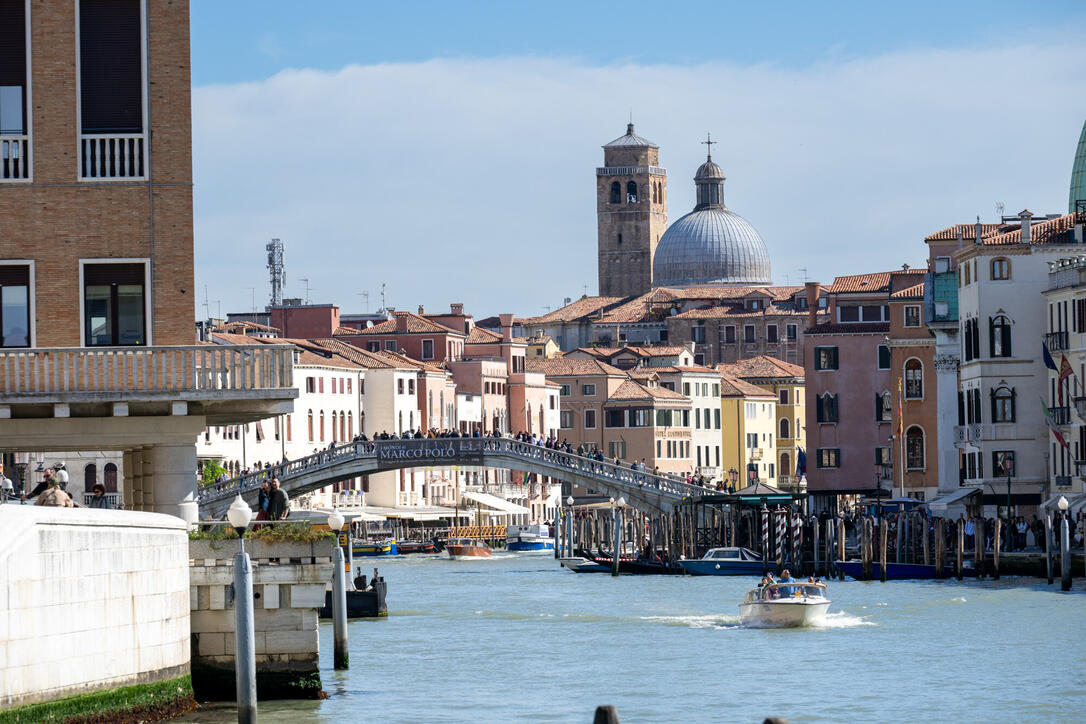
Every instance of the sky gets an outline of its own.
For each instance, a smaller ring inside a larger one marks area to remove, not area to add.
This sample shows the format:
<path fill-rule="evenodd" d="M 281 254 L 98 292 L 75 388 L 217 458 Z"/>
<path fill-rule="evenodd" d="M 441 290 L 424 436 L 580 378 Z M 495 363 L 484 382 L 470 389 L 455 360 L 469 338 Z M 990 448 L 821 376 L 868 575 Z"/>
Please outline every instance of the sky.
<path fill-rule="evenodd" d="M 398 309 L 441 311 L 460 301 L 478 318 L 504 312 L 533 317 L 596 288 L 595 168 L 602 164 L 602 145 L 623 134 L 631 114 L 639 134 L 660 145 L 660 164 L 668 169 L 669 221 L 675 221 L 694 207 L 693 172 L 704 159 L 704 134 L 712 132 L 714 157 L 726 173 L 725 202 L 757 229 L 769 247 L 775 283 L 784 284 L 924 264 L 924 236 L 954 223 L 995 220 L 1000 212 L 1065 213 L 1073 153 L 1086 115 L 1086 47 L 1077 36 L 1086 23 L 1086 4 L 1078 2 L 832 3 L 340 2 L 298 3 L 191 0 L 197 312 L 218 315 L 264 308 L 270 294 L 263 247 L 272 236 L 284 241 L 288 297 L 308 297 L 312 303 L 336 302 L 344 313 L 376 310 L 383 302 Z"/>

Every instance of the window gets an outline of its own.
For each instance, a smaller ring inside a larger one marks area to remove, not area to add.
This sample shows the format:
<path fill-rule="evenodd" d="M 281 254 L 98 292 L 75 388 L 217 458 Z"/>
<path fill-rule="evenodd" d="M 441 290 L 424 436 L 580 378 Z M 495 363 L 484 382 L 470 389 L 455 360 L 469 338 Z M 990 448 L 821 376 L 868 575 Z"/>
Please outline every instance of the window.
<path fill-rule="evenodd" d="M 992 451 L 993 469 L 993 475 L 997 477 L 1012 477 L 1015 473 L 1015 451 Z"/>
<path fill-rule="evenodd" d="M 923 399 L 923 370 L 922 363 L 918 360 L 914 358 L 906 362 L 904 370 L 904 375 L 905 379 L 904 384 L 905 399 Z"/>
<path fill-rule="evenodd" d="M 753 343 L 756 341 L 755 330 L 755 325 L 744 325 L 744 343 Z"/>
<path fill-rule="evenodd" d="M 701 344 L 705 342 L 705 329 L 702 323 L 692 327 L 692 341 L 695 343 Z"/>
<path fill-rule="evenodd" d="M 1006 358 L 1011 356 L 1011 324 L 1009 318 L 1004 315 L 998 315 L 990 320 L 990 356 Z"/>
<path fill-rule="evenodd" d="M 314 393 L 316 390 L 316 385 L 315 378 L 311 376 L 306 377 L 306 393 Z"/>
<path fill-rule="evenodd" d="M 427 340 L 422 340 L 422 360 L 432 360 L 434 357 L 434 344 L 433 340 L 425 339 Z"/>
<path fill-rule="evenodd" d="M 754 449 L 758 447 L 758 433 L 746 433 L 746 447 L 749 449 Z"/>
<path fill-rule="evenodd" d="M 638 191 L 636 182 L 632 181 L 629 181 L 626 186 L 626 199 L 627 203 L 638 203 Z"/>
<path fill-rule="evenodd" d="M 83 265 L 84 321 L 85 346 L 135 346 L 147 344 L 145 313 L 145 265 L 141 263 L 87 263 Z"/>
<path fill-rule="evenodd" d="M 27 125 L 27 62 L 25 0 L 0 0 L 0 180 L 29 179 Z"/>
<path fill-rule="evenodd" d="M 991 280 L 1006 280 L 1010 279 L 1010 263 L 1008 259 L 1004 258 L 997 258 L 992 260 L 991 265 Z"/>
<path fill-rule="evenodd" d="M 839 322 L 858 322 L 860 318 L 860 308 L 857 306 L 840 306 L 838 309 Z"/>
<path fill-rule="evenodd" d="M 404 380 L 401 378 L 397 380 L 397 394 L 404 394 Z"/>
<path fill-rule="evenodd" d="M 323 377 L 319 377 L 317 378 L 318 388 L 318 392 L 323 393 L 324 391 L 324 379 Z"/>
<path fill-rule="evenodd" d="M 766 334 L 767 342 L 774 344 L 778 342 L 778 326 L 775 324 L 769 324 L 766 328 Z"/>
<path fill-rule="evenodd" d="M 611 184 L 610 191 L 610 204 L 616 204 L 621 203 L 621 182 L 616 181 Z"/>
<path fill-rule="evenodd" d="M 567 396 L 571 395 L 571 386 L 568 384 L 563 384 L 560 386 L 560 390 L 559 394 L 562 396 Z"/>
<path fill-rule="evenodd" d="M 10 265 L 0 264 L 0 347 L 30 347 L 30 267 L 26 265 Z M 4 31 L 0 27 L 0 34 Z"/>
<path fill-rule="evenodd" d="M 612 458 L 625 459 L 626 455 L 626 445 L 625 441 L 609 441 L 608 456 Z"/>
<path fill-rule="evenodd" d="M 818 448 L 818 468 L 840 468 L 840 450 L 836 448 Z"/>
<path fill-rule="evenodd" d="M 992 391 L 991 395 L 992 411 L 992 422 L 1012 423 L 1016 421 L 1016 395 L 1016 391 L 1005 386 L 1001 386 Z"/>
<path fill-rule="evenodd" d="M 319 413 L 319 439 L 322 443 L 325 439 L 325 414 L 323 410 Z"/>
<path fill-rule="evenodd" d="M 786 324 L 786 337 L 788 341 L 795 341 L 797 338 L 797 324 Z"/>
<path fill-rule="evenodd" d="M 584 410 L 584 428 L 589 429 L 596 429 L 596 410 Z"/>
<path fill-rule="evenodd" d="M 352 392 L 352 382 L 351 378 L 347 378 L 346 383 L 346 390 L 347 394 L 351 394 Z"/>
<path fill-rule="evenodd" d="M 397 352 L 398 350 L 397 345 L 395 340 L 387 340 L 384 342 L 386 351 Z"/>
<path fill-rule="evenodd" d="M 904 327 L 921 327 L 920 305 L 906 305 L 904 308 Z"/>
<path fill-rule="evenodd" d="M 582 384 L 581 388 L 581 392 L 582 396 L 587 397 L 591 397 L 595 396 L 596 392 L 596 384 Z"/>
<path fill-rule="evenodd" d="M 966 362 L 980 357 L 980 349 L 979 326 L 977 321 L 974 317 L 973 319 L 967 319 L 963 324 L 963 334 L 964 358 Z"/>
<path fill-rule="evenodd" d="M 816 419 L 818 423 L 838 423 L 838 403 L 837 396 L 828 392 L 816 398 Z"/>
<path fill-rule="evenodd" d="M 888 390 L 881 393 L 876 393 L 875 398 L 876 422 L 890 422 L 892 418 L 892 399 Z"/>
<path fill-rule="evenodd" d="M 285 417 L 285 423 L 286 441 L 291 443 L 292 439 L 292 419 L 289 415 Z"/>
<path fill-rule="evenodd" d="M 721 410 L 718 408 L 714 408 L 714 429 L 721 430 Z"/>
<path fill-rule="evenodd" d="M 779 405 L 789 405 L 789 388 L 781 388 L 779 391 Z"/>
<path fill-rule="evenodd" d="M 790 422 L 789 418 L 781 418 L 779 425 L 779 439 L 788 439 L 791 437 Z"/>
<path fill-rule="evenodd" d="M 815 357 L 815 370 L 834 370 L 838 369 L 838 348 L 834 346 L 827 346 L 823 347 L 816 347 L 814 351 Z"/>
<path fill-rule="evenodd" d="M 862 320 L 865 322 L 874 322 L 881 321 L 886 318 L 884 312 L 886 308 L 885 306 L 865 305 L 861 307 L 862 313 Z"/>
<path fill-rule="evenodd" d="M 884 446 L 884 447 L 875 447 L 875 464 L 881 466 L 892 464 L 891 449 Z"/>
<path fill-rule="evenodd" d="M 626 419 L 625 410 L 614 410 L 610 409 L 605 411 L 605 427 L 610 428 L 620 428 L 626 426 Z"/>
<path fill-rule="evenodd" d="M 736 339 L 736 329 L 734 325 L 729 325 L 724 327 L 725 337 L 725 343 L 735 343 Z"/>
<path fill-rule="evenodd" d="M 380 351 L 380 341 L 371 341 L 367 343 L 367 347 L 368 351 L 372 352 L 376 352 Z"/>
<path fill-rule="evenodd" d="M 906 432 L 905 446 L 906 458 L 906 465 L 907 469 L 923 469 L 925 465 L 924 434 L 922 429 L 916 426 L 912 426 Z"/>
<path fill-rule="evenodd" d="M 564 429 L 571 429 L 573 426 L 573 413 L 570 411 L 560 411 L 560 427 Z"/>
<path fill-rule="evenodd" d="M 307 418 L 308 424 L 308 441 L 313 443 L 314 439 L 314 416 L 312 410 L 308 410 Z"/>
<path fill-rule="evenodd" d="M 104 467 L 104 477 L 103 481 L 107 492 L 117 492 L 117 475 L 118 469 L 115 463 L 109 462 Z"/>
<path fill-rule="evenodd" d="M 664 342 L 668 341 L 668 329 L 660 329 L 659 332 L 659 341 Z"/>
<path fill-rule="evenodd" d="M 883 370 L 890 369 L 891 361 L 890 348 L 886 345 L 878 345 L 878 369 Z"/>
<path fill-rule="evenodd" d="M 408 379 L 408 393 L 413 395 L 415 392 L 415 379 Z"/>
<path fill-rule="evenodd" d="M 83 138 L 80 156 L 83 178 L 144 177 L 144 143 L 141 135 L 144 131 L 143 64 L 141 0 L 82 0 L 79 4 L 79 65 L 80 127 Z"/>
<path fill-rule="evenodd" d="M 720 384 L 715 382 L 712 386 L 712 390 L 711 395 L 715 398 L 720 398 Z"/>

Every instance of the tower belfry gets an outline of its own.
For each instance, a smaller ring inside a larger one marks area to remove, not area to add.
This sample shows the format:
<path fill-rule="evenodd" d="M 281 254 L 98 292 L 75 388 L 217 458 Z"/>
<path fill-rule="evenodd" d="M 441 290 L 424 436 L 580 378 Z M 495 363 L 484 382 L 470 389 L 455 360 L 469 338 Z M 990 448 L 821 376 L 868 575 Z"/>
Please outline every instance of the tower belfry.
<path fill-rule="evenodd" d="M 630 296 L 645 293 L 651 289 L 653 260 L 657 243 L 667 227 L 666 200 L 666 170 L 658 166 L 659 146 L 637 135 L 631 121 L 625 134 L 604 146 L 604 166 L 597 169 L 598 261 L 599 294 L 603 296 Z"/>

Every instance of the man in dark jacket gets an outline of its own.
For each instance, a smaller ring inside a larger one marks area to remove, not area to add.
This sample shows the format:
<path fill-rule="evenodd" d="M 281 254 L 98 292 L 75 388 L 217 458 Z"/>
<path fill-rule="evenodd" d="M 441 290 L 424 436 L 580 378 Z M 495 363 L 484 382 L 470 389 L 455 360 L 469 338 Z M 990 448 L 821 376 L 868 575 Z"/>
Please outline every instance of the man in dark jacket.
<path fill-rule="evenodd" d="M 273 478 L 271 482 L 271 491 L 269 499 L 268 515 L 271 520 L 281 520 L 286 519 L 289 515 L 289 498 L 287 494 L 280 486 L 280 482 L 278 478 Z"/>

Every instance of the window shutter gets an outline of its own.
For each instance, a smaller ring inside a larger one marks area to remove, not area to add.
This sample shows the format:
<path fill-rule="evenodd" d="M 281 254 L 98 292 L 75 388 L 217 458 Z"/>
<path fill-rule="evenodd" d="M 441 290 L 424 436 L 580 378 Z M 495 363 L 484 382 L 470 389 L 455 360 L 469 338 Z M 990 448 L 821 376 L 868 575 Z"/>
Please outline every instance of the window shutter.
<path fill-rule="evenodd" d="M 1002 353 L 1004 357 L 1012 357 L 1011 342 L 1011 326 L 1009 321 L 1001 328 L 1002 332 Z"/>
<path fill-rule="evenodd" d="M 990 399 L 991 418 L 993 422 L 999 421 L 998 420 L 996 405 L 995 389 L 990 389 L 989 393 Z"/>
<path fill-rule="evenodd" d="M 958 425 L 960 426 L 965 425 L 965 399 L 963 391 L 958 391 Z"/>
<path fill-rule="evenodd" d="M 877 393 L 875 395 L 875 421 L 882 421 L 882 398 L 881 394 Z"/>
<path fill-rule="evenodd" d="M 1016 403 L 1017 395 L 1016 388 L 1011 388 L 1010 415 L 1009 422 L 1016 422 Z"/>
<path fill-rule="evenodd" d="M 971 320 L 972 330 L 973 353 L 972 358 L 976 359 L 980 357 L 979 321 L 976 319 Z"/>
<path fill-rule="evenodd" d="M 989 318 L 989 357 L 995 357 L 995 347 L 996 335 L 995 322 L 993 318 Z"/>
<path fill-rule="evenodd" d="M 80 0 L 80 52 L 82 127 L 83 133 L 138 133 L 143 131 L 140 0 Z"/>
<path fill-rule="evenodd" d="M 24 0 L 0 0 L 0 86 L 19 86 L 25 88 L 26 61 L 25 48 L 26 30 Z"/>
<path fill-rule="evenodd" d="M 821 395 L 816 398 L 816 420 L 821 423 L 825 421 L 824 416 L 824 399 Z"/>

